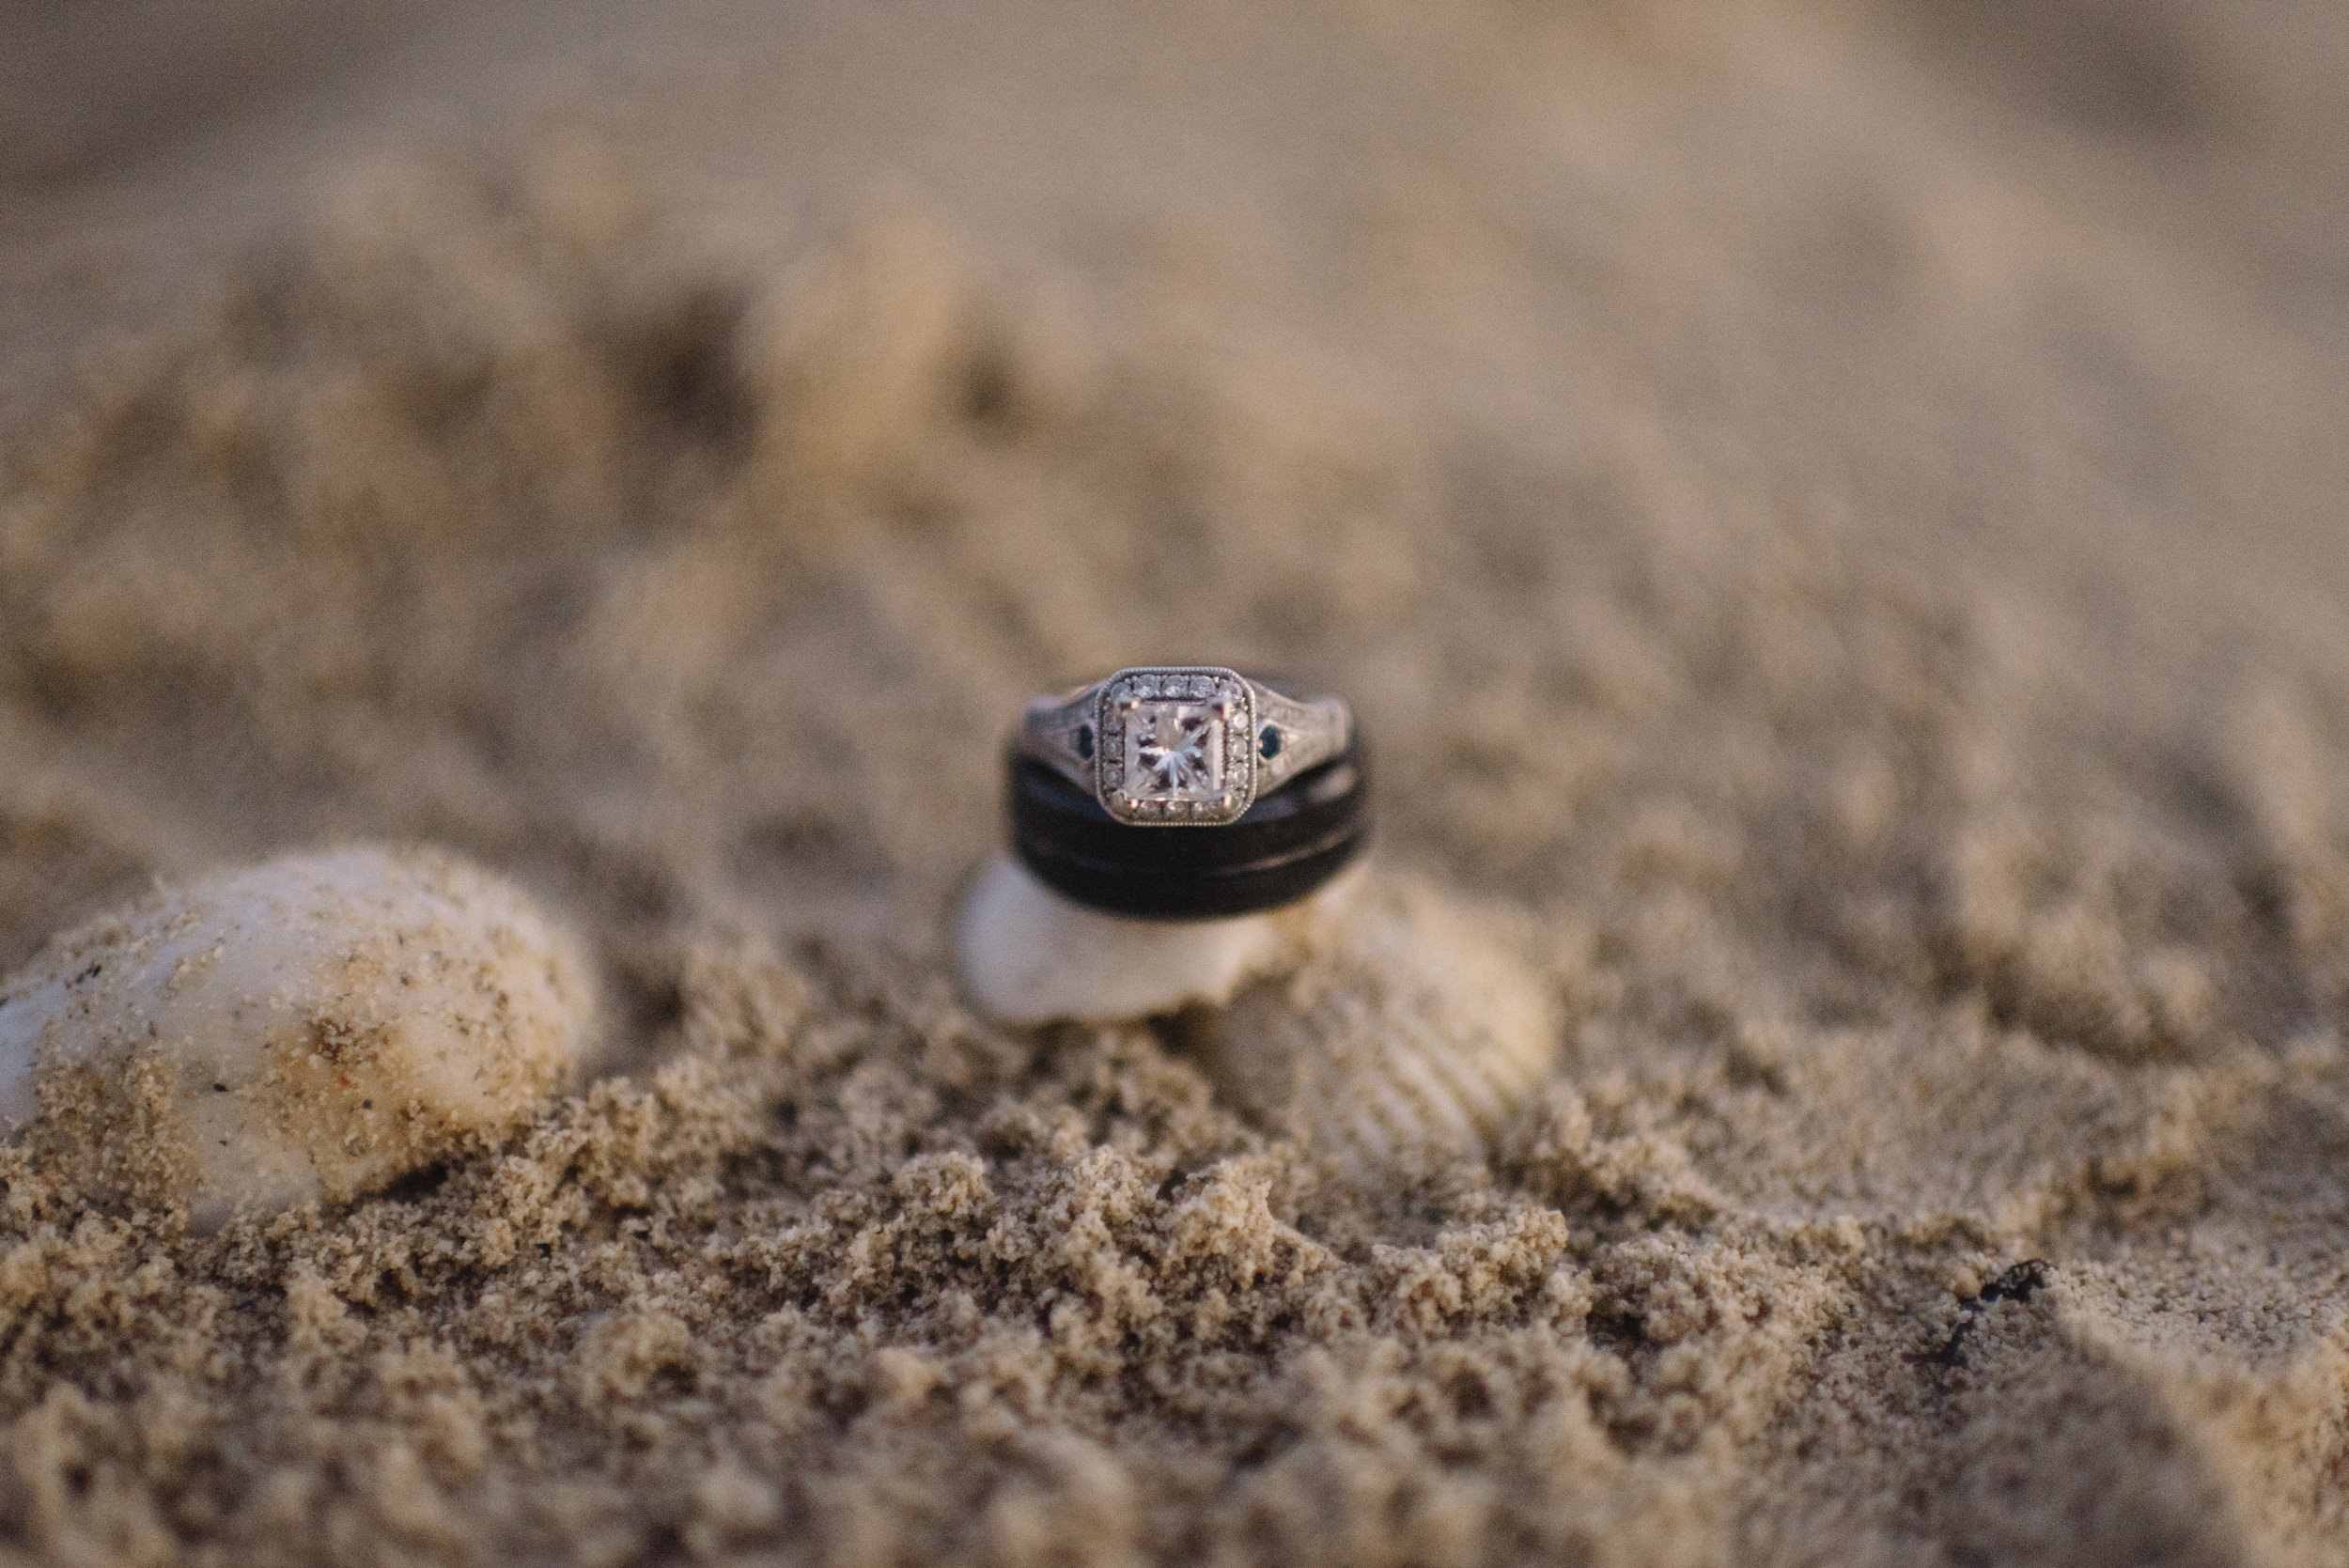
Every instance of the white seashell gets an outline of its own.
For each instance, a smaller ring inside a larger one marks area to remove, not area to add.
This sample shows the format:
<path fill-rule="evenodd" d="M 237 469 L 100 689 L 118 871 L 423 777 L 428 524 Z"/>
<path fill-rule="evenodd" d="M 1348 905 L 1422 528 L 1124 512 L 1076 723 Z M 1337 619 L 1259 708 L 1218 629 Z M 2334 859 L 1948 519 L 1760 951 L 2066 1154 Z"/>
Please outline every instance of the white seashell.
<path fill-rule="evenodd" d="M 524 1118 L 578 1060 L 593 1010 L 589 970 L 576 944 L 512 885 L 442 852 L 354 848 L 282 859 L 158 893 L 57 939 L 0 990 L 0 1131 L 18 1136 L 86 1195 L 181 1210 L 200 1230 L 215 1227 L 238 1209 L 274 1210 L 310 1197 L 342 1198 L 369 1189 Z"/>
<path fill-rule="evenodd" d="M 1300 904 L 1252 915 L 1190 922 L 1147 921 L 1110 915 L 1077 905 L 1048 889 L 1010 856 L 999 856 L 981 871 L 962 903 L 952 936 L 964 993 L 980 1011 L 1000 1021 L 1023 1026 L 1061 1019 L 1098 1021 L 1156 1016 L 1194 1004 L 1221 1005 L 1248 981 L 1293 968 L 1303 956 L 1315 925 L 1343 905 L 1359 874 L 1349 871 Z"/>
<path fill-rule="evenodd" d="M 1408 1176 L 1460 1159 L 1479 1157 L 1553 1067 L 1561 1033 L 1554 1000 L 1525 953 L 1528 939 L 1505 915 L 1463 908 L 1423 888 L 1380 879 L 1328 926 L 1314 957 L 1287 978 L 1252 986 L 1195 1036 L 1221 1093 L 1270 1127 L 1294 1137 L 1320 1161 L 1359 1184 Z"/>

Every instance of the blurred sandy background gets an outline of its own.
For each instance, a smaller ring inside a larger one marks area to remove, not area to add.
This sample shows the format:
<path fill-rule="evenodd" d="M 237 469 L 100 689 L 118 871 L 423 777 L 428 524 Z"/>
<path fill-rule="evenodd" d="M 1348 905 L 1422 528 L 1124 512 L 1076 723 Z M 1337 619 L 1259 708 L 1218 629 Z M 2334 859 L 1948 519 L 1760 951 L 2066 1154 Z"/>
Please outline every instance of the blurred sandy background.
<path fill-rule="evenodd" d="M 10 4 L 0 19 L 0 967 L 148 881 L 348 836 L 440 842 L 526 880 L 591 933 L 611 984 L 613 1072 L 514 1144 L 359 1205 L 190 1238 L 153 1215 L 84 1215 L 11 1165 L 0 1246 L 0 1549 L 23 1561 L 2341 1562 L 2349 1540 L 2349 13 L 2318 0 L 1168 5 Z M 1400 1191 L 1337 1190 L 1215 1098 L 1170 1030 L 1001 1032 L 960 1009 L 942 966 L 941 911 L 996 834 L 995 743 L 1027 691 L 1166 653 L 1299 670 L 1352 694 L 1379 747 L 1385 864 L 1532 919 L 1569 1027 L 1560 1076 L 1488 1161 Z"/>

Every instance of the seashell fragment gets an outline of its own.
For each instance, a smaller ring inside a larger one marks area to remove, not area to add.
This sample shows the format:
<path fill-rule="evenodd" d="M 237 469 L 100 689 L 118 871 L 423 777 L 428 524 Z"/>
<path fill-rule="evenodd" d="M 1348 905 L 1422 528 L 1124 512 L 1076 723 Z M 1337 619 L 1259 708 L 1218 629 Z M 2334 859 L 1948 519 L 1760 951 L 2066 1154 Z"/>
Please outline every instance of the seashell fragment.
<path fill-rule="evenodd" d="M 1195 1004 L 1221 1005 L 1246 982 L 1290 968 L 1302 959 L 1315 926 L 1343 905 L 1358 877 L 1346 873 L 1299 904 L 1258 914 L 1187 922 L 1142 920 L 1103 913 L 1074 903 L 1047 888 L 1013 858 L 1003 854 L 983 868 L 964 899 L 954 927 L 955 953 L 964 992 L 978 1009 L 1001 1022 L 1025 1026 L 1059 1019 L 1098 1021 L 1156 1016 Z"/>
<path fill-rule="evenodd" d="M 1361 1183 L 1406 1177 L 1482 1154 L 1552 1068 L 1561 1036 L 1556 1005 L 1536 967 L 1524 955 L 1529 942 L 1507 915 L 1462 907 L 1424 888 L 1381 878 L 1324 929 L 1312 958 L 1288 976 L 1246 988 L 1220 1016 L 1202 1021 L 1195 1038 L 1221 1093 L 1268 1126 L 1298 1139 L 1309 1153 L 1347 1179 Z"/>
<path fill-rule="evenodd" d="M 170 890 L 55 939 L 0 990 L 0 1130 L 23 1141 L 70 1187 L 90 1197 L 179 1210 L 199 1229 L 212 1229 L 239 1209 L 274 1210 L 314 1196 L 339 1199 L 365 1191 L 523 1119 L 578 1060 L 592 1014 L 591 974 L 576 942 L 511 885 L 441 851 L 351 848 L 285 858 Z"/>

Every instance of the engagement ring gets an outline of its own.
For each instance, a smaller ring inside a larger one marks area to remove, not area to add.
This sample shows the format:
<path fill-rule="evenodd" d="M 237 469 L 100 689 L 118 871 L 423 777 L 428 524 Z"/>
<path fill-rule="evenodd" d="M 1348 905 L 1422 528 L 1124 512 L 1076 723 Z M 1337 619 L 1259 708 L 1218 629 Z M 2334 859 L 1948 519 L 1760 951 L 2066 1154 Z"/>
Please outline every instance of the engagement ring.
<path fill-rule="evenodd" d="M 1351 721 L 1346 703 L 1334 698 L 1300 700 L 1221 667 L 1137 667 L 1061 696 L 1035 699 L 1025 711 L 1019 750 L 1089 792 L 1117 822 L 1134 826 L 1222 826 L 1238 820 L 1254 802 L 1301 772 L 1343 755 L 1349 745 Z"/>

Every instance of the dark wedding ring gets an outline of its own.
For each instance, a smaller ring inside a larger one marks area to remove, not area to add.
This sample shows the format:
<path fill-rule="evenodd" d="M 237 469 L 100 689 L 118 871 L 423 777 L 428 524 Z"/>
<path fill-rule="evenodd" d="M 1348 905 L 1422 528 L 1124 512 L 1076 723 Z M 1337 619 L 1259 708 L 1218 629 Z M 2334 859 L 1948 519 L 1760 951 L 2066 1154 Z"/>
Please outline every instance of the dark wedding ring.
<path fill-rule="evenodd" d="M 1339 756 L 1297 775 L 1228 824 L 1179 832 L 1119 822 L 1089 791 L 1014 746 L 1006 753 L 1013 849 L 1033 876 L 1066 898 L 1107 913 L 1153 920 L 1203 920 L 1259 912 L 1295 902 L 1323 887 L 1362 850 L 1371 828 L 1366 758 L 1358 733 Z"/>

